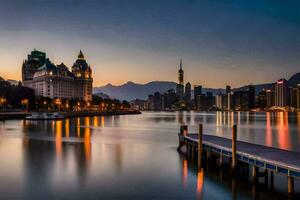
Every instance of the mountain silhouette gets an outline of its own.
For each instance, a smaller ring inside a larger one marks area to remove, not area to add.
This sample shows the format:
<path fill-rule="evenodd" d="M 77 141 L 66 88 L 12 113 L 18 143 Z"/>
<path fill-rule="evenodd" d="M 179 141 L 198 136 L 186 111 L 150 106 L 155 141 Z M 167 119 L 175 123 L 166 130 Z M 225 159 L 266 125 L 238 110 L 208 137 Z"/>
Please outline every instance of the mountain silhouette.
<path fill-rule="evenodd" d="M 113 98 L 124 100 L 144 99 L 146 100 L 147 99 L 149 94 L 153 94 L 158 91 L 158 92 L 163 93 L 170 89 L 176 89 L 176 84 L 175 82 L 165 81 L 154 81 L 144 84 L 140 84 L 129 81 L 127 83 L 117 86 L 110 84 L 100 87 L 95 87 L 93 91 L 94 94 L 102 92 L 103 93 L 108 95 Z M 203 93 L 210 92 L 214 93 L 212 94 L 222 93 L 226 90 L 222 89 L 204 88 L 203 88 Z"/>
<path fill-rule="evenodd" d="M 143 99 L 147 99 L 149 94 L 153 94 L 158 91 L 158 92 L 163 93 L 170 89 L 176 89 L 176 83 L 169 81 L 154 81 L 144 84 L 140 84 L 130 81 L 126 83 L 118 86 L 111 85 L 113 84 L 108 84 L 104 86 L 94 88 L 93 93 L 95 94 L 99 93 L 103 93 L 108 95 L 113 98 L 116 98 L 122 100 L 126 100 Z M 290 87 L 296 87 L 300 82 L 300 73 L 295 73 L 289 80 L 288 78 L 288 83 Z M 207 92 L 211 92 L 214 94 L 224 93 L 226 89 L 220 88 L 203 88 L 201 93 L 206 94 Z M 257 93 L 264 89 L 271 89 L 274 83 L 267 83 L 265 84 L 259 84 L 253 85 Z M 234 88 L 233 91 L 242 90 L 246 89 L 248 86 L 243 86 L 238 88 Z"/>
<path fill-rule="evenodd" d="M 294 74 L 288 81 L 288 85 L 291 87 L 293 87 L 297 86 L 298 83 L 299 85 L 300 81 L 300 73 L 298 73 Z"/>

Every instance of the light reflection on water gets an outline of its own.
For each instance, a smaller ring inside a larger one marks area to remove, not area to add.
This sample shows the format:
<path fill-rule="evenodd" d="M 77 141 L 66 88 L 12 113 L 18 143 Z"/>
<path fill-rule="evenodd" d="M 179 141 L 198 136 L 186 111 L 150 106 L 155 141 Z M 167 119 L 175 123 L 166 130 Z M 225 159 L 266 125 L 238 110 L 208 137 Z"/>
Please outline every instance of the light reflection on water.
<path fill-rule="evenodd" d="M 226 112 L 199 113 L 195 112 L 164 112 L 158 113 L 146 112 L 140 115 L 101 117 L 89 117 L 52 121 L 8 121 L 0 124 L 0 156 L 1 160 L 0 171 L 0 189 L 1 199 L 22 198 L 65 198 L 69 199 L 96 198 L 138 198 L 199 199 L 251 199 L 253 191 L 257 192 L 257 188 L 253 188 L 247 181 L 233 180 L 223 172 L 213 168 L 206 169 L 198 172 L 194 163 L 176 151 L 177 143 L 177 134 L 180 124 L 189 124 L 189 132 L 196 132 L 199 123 L 203 123 L 204 133 L 231 138 L 231 125 L 238 124 L 238 139 L 245 141 L 291 150 L 300 151 L 300 113 L 260 113 Z M 286 188 L 286 180 L 278 176 L 279 181 L 275 181 L 275 196 L 268 190 L 263 190 L 265 196 L 275 199 L 281 198 Z M 299 183 L 295 182 L 296 188 Z"/>

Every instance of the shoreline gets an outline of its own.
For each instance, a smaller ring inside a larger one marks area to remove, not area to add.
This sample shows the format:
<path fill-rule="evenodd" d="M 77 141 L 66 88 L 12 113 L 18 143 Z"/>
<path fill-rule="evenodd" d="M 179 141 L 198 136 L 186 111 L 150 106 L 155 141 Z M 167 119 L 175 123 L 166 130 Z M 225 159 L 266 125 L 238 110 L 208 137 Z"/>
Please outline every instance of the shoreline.
<path fill-rule="evenodd" d="M 136 110 L 129 110 L 127 111 L 87 111 L 73 112 L 75 111 L 69 112 L 58 112 L 63 115 L 64 115 L 65 118 L 87 117 L 100 116 L 111 116 L 124 115 L 128 115 L 141 114 L 141 112 Z M 6 113 L 0 113 L 0 121 L 11 120 L 20 120 L 24 119 L 28 116 L 29 116 L 33 113 L 37 113 L 35 112 L 14 112 L 10 113 L 8 112 Z"/>

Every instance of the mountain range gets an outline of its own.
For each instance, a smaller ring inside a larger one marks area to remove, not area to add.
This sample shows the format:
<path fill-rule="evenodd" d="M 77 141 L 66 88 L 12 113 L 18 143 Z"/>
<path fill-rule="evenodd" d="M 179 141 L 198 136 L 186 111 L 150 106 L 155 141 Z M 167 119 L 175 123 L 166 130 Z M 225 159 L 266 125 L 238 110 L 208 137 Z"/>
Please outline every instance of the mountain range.
<path fill-rule="evenodd" d="M 122 85 L 116 86 L 110 84 L 100 87 L 95 87 L 93 91 L 94 94 L 103 93 L 108 95 L 112 98 L 114 98 L 122 100 L 127 100 L 129 101 L 135 99 L 147 99 L 148 95 L 157 92 L 163 93 L 170 89 L 176 89 L 176 84 L 175 82 L 165 81 L 154 81 L 144 84 L 140 84 L 132 82 L 130 82 L 130 81 Z M 202 89 L 203 93 L 210 92 L 214 93 L 215 94 L 224 92 L 225 90 L 221 88 L 217 89 L 211 88 L 204 88 Z"/>
<path fill-rule="evenodd" d="M 148 95 L 158 91 L 158 92 L 163 93 L 170 89 L 176 89 L 176 83 L 168 81 L 154 81 L 144 84 L 139 84 L 130 81 L 121 85 L 115 86 L 111 84 L 108 84 L 104 86 L 98 87 L 94 87 L 93 92 L 95 94 L 102 93 L 102 95 L 105 94 L 112 98 L 123 100 L 127 100 L 129 101 L 135 99 L 147 99 Z M 288 86 L 296 86 L 300 81 L 300 73 L 297 73 L 291 77 L 288 81 Z M 203 88 L 202 93 L 211 92 L 214 94 L 224 93 L 226 89 L 218 88 Z M 267 83 L 265 84 L 260 84 L 254 85 L 257 93 L 263 89 L 270 89 L 274 83 Z M 243 87 L 232 89 L 235 90 L 242 90 L 247 86 L 241 86 Z"/>

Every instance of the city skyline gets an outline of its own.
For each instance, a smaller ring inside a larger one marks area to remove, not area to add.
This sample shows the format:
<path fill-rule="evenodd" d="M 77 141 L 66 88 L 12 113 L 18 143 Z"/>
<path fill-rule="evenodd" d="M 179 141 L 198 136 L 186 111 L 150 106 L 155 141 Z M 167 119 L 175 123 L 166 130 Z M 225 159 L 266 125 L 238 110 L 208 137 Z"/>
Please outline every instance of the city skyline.
<path fill-rule="evenodd" d="M 49 2 L 31 1 L 27 3 L 3 0 L 0 10 L 0 24 L 2 28 L 0 32 L 0 52 L 2 60 L 0 68 L 0 74 L 3 78 L 21 80 L 21 73 L 20 69 L 25 55 L 35 48 L 46 52 L 50 59 L 56 64 L 63 62 L 68 66 L 72 65 L 78 51 L 82 49 L 93 68 L 95 87 L 108 84 L 120 85 L 129 81 L 144 83 L 157 80 L 177 81 L 176 76 L 179 61 L 182 57 L 186 80 L 195 85 L 203 85 L 214 88 L 222 88 L 226 85 L 230 85 L 234 88 L 243 85 L 273 82 L 281 78 L 287 79 L 297 72 L 300 63 L 298 59 L 300 50 L 297 37 L 300 31 L 299 24 L 299 3 L 293 2 L 258 2 L 252 3 L 198 1 L 171 1 L 157 2 L 135 1 L 135 7 L 122 2 L 112 1 L 65 2 L 53 1 Z M 28 8 L 35 11 L 28 13 Z"/>

